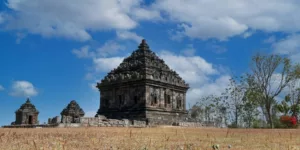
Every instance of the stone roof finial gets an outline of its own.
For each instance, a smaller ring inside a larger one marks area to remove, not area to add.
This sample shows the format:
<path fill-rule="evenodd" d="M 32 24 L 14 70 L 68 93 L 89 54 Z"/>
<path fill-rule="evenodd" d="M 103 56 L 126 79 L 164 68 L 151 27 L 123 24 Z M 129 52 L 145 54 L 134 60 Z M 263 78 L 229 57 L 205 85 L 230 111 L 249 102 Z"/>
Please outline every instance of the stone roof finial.
<path fill-rule="evenodd" d="M 149 48 L 148 44 L 147 44 L 145 39 L 144 38 L 138 48 L 142 50 L 149 50 Z"/>
<path fill-rule="evenodd" d="M 28 96 L 26 102 L 26 103 L 30 103 L 30 100 Z"/>

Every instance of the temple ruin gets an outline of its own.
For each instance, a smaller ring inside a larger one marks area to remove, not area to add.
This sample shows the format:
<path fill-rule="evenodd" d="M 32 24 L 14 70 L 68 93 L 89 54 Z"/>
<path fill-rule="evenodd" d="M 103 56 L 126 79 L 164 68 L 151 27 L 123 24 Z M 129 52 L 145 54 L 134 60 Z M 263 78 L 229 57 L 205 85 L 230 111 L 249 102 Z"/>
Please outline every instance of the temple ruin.
<path fill-rule="evenodd" d="M 14 125 L 25 125 L 27 124 L 32 125 L 39 124 L 38 120 L 38 116 L 39 112 L 32 103 L 31 103 L 29 98 L 27 98 L 26 102 L 23 104 L 22 104 L 20 108 L 15 112 L 16 118 L 15 122 L 11 123 Z"/>
<path fill-rule="evenodd" d="M 80 123 L 80 118 L 84 116 L 85 113 L 84 112 L 80 107 L 76 101 L 74 100 L 73 100 L 67 105 L 66 109 L 65 107 L 61 113 L 61 123 Z"/>
<path fill-rule="evenodd" d="M 187 116 L 186 103 L 186 93 L 190 86 L 174 71 L 168 67 L 163 60 L 158 57 L 153 51 L 152 52 L 144 39 L 138 47 L 129 57 L 125 58 L 119 66 L 108 73 L 100 83 L 97 83 L 97 87 L 100 92 L 100 106 L 96 115 L 103 115 L 108 118 L 117 119 L 127 119 L 142 120 L 147 122 L 147 124 L 157 124 L 155 125 L 163 124 L 170 125 L 185 120 Z"/>

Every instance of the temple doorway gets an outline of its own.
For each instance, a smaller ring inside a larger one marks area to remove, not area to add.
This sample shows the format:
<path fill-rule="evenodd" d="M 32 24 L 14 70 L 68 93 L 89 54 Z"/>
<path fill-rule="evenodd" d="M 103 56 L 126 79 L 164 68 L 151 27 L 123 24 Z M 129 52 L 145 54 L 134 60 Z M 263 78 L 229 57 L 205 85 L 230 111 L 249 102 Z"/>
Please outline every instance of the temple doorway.
<path fill-rule="evenodd" d="M 33 117 L 31 116 L 29 116 L 28 120 L 28 124 L 33 124 Z"/>

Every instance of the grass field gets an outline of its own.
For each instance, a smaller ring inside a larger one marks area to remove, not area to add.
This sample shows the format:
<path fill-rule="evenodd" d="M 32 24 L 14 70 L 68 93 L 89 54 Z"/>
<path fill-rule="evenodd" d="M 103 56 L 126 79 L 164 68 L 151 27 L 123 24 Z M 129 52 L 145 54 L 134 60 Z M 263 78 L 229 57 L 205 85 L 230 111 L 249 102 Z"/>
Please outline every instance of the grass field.
<path fill-rule="evenodd" d="M 57 128 L 23 129 L 14 129 L 0 128 L 0 150 L 49 150 L 69 150 L 76 149 L 81 150 L 128 149 L 137 150 L 162 149 L 160 150 L 169 149 L 194 149 L 212 149 L 212 145 L 219 144 L 220 148 L 218 149 L 229 149 L 227 145 L 231 145 L 231 150 L 243 149 L 256 150 L 262 149 L 269 150 L 283 150 L 300 149 L 300 129 L 281 130 L 275 129 L 225 129 L 203 128 L 177 128 L 173 127 L 157 128 L 114 128 L 116 127 L 106 128 Z"/>

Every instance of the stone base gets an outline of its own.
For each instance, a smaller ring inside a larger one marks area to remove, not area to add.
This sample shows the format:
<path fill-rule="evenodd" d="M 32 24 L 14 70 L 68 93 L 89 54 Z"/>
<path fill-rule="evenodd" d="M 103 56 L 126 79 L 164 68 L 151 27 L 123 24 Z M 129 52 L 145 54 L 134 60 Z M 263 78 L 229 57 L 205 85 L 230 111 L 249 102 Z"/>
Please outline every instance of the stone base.
<path fill-rule="evenodd" d="M 141 120 L 145 121 L 146 117 L 146 112 L 144 111 L 135 110 L 133 111 L 98 111 L 97 115 L 102 115 L 109 119 L 122 119 L 137 120 Z"/>
<path fill-rule="evenodd" d="M 185 121 L 187 116 L 187 112 L 183 111 L 167 111 L 160 109 L 144 109 L 144 110 L 124 111 L 111 111 L 113 110 L 107 111 L 103 111 L 99 110 L 98 113 L 98 115 L 102 115 L 108 118 L 109 119 L 124 119 L 135 120 L 146 121 L 147 125 L 178 125 L 180 121 Z"/>
<path fill-rule="evenodd" d="M 179 112 L 171 111 L 173 112 L 165 111 L 146 111 L 146 116 L 148 120 L 149 125 L 179 125 L 179 122 L 184 121 L 186 119 L 187 115 L 187 113 L 183 112 Z"/>

